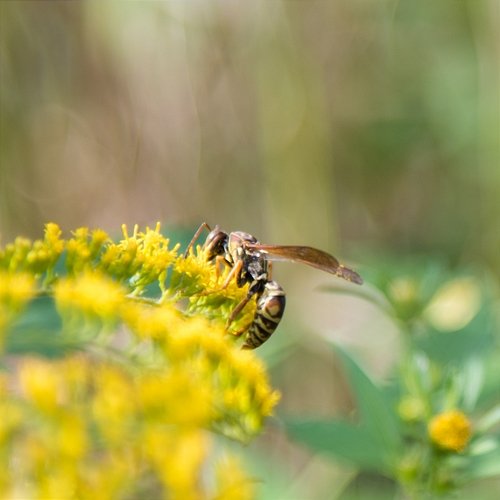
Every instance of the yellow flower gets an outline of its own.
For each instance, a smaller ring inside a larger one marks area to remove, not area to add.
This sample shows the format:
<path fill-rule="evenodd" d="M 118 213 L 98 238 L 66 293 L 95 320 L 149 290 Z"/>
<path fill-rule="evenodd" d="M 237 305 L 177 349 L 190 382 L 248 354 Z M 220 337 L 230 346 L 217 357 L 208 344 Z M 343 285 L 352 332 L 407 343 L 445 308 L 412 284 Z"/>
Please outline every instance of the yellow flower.
<path fill-rule="evenodd" d="M 217 500 L 250 500 L 255 498 L 255 479 L 248 477 L 243 470 L 239 461 L 232 457 L 228 457 L 216 463 L 217 494 L 216 496 Z"/>
<path fill-rule="evenodd" d="M 122 316 L 124 322 L 140 340 L 168 340 L 170 335 L 174 334 L 181 329 L 181 325 L 183 321 L 179 311 L 170 303 L 159 305 L 146 304 L 137 302 L 130 301 L 126 308 L 123 309 Z"/>
<path fill-rule="evenodd" d="M 142 264 L 142 256 L 138 254 L 138 241 L 134 238 L 127 238 L 116 244 L 114 242 L 107 246 L 101 258 L 101 267 L 103 267 L 106 272 L 118 278 L 128 279 L 136 273 Z"/>
<path fill-rule="evenodd" d="M 109 236 L 104 230 L 100 229 L 96 229 L 91 232 L 90 246 L 91 252 L 94 257 L 98 252 L 101 248 L 103 244 L 109 240 Z"/>
<path fill-rule="evenodd" d="M 212 403 L 213 399 L 212 386 L 209 379 L 197 371 L 194 366 L 182 366 L 154 373 L 150 373 L 139 378 L 136 390 L 143 411 L 145 416 L 157 418 L 169 425 L 200 427 L 208 426 L 213 415 Z"/>
<path fill-rule="evenodd" d="M 173 274 L 171 282 L 171 286 L 175 289 L 183 289 L 187 295 L 202 291 L 211 291 L 217 287 L 217 279 L 212 265 L 207 262 L 203 252 L 198 248 L 197 254 L 190 254 L 185 258 L 182 256 L 175 260 L 173 267 Z"/>
<path fill-rule="evenodd" d="M 109 238 L 106 232 L 100 229 L 96 229 L 91 232 L 85 227 L 77 228 L 73 233 L 73 238 L 69 239 L 66 244 L 66 267 L 70 273 L 76 273 L 95 265 L 94 261 L 98 256 L 103 246 Z"/>
<path fill-rule="evenodd" d="M 0 402 L 0 414 L 2 417 L 0 420 L 0 446 L 3 447 L 5 442 L 16 429 L 21 425 L 23 416 L 22 410 L 13 402 L 6 399 L 4 401 L 4 397 L 2 394 L 2 402 Z"/>
<path fill-rule="evenodd" d="M 206 432 L 198 429 L 173 432 L 164 426 L 158 427 L 148 426 L 142 440 L 145 456 L 151 463 L 165 487 L 168 493 L 167 497 L 177 500 L 198 500 L 204 498 L 201 488 L 201 475 L 203 463 L 207 456 L 210 445 L 210 439 Z"/>
<path fill-rule="evenodd" d="M 94 369 L 93 374 L 97 390 L 93 400 L 93 414 L 97 422 L 101 432 L 110 442 L 115 443 L 121 442 L 125 439 L 129 431 L 130 424 L 136 411 L 135 391 L 132 378 L 123 371 L 111 365 L 103 365 Z"/>
<path fill-rule="evenodd" d="M 60 416 L 57 422 L 57 428 L 54 445 L 64 459 L 77 460 L 83 457 L 87 451 L 88 443 L 88 439 L 85 421 L 82 416 L 75 413 L 69 413 L 67 412 Z"/>
<path fill-rule="evenodd" d="M 63 251 L 65 246 L 65 242 L 61 237 L 62 232 L 58 225 L 54 223 L 48 223 L 45 227 L 45 235 L 43 240 L 36 240 L 33 244 L 31 249 L 26 257 L 26 263 L 29 264 L 29 269 L 37 275 L 50 270 L 54 267 L 56 263 Z"/>
<path fill-rule="evenodd" d="M 61 380 L 56 366 L 48 361 L 33 358 L 25 361 L 21 366 L 19 376 L 21 387 L 27 399 L 36 407 L 45 412 L 49 413 L 54 412 L 57 406 L 61 391 Z"/>
<path fill-rule="evenodd" d="M 47 223 L 45 227 L 45 235 L 44 239 L 46 246 L 50 249 L 53 256 L 57 258 L 64 250 L 64 240 L 61 239 L 62 232 L 58 225 L 54 223 Z"/>
<path fill-rule="evenodd" d="M 37 497 L 41 499 L 64 499 L 75 498 L 75 496 L 77 485 L 77 472 L 73 464 L 69 464 L 66 462 L 60 462 L 58 463 L 54 463 L 49 473 L 44 474 L 40 477 L 38 487 L 38 493 Z"/>
<path fill-rule="evenodd" d="M 160 274 L 164 273 L 173 261 L 176 256 L 179 246 L 177 244 L 172 250 L 168 250 L 169 240 L 162 235 L 160 231 L 162 229 L 159 222 L 154 229 L 146 228 L 146 232 L 137 234 L 140 242 L 140 247 L 141 251 L 145 257 L 142 270 L 143 280 L 146 277 L 145 281 L 154 281 Z"/>
<path fill-rule="evenodd" d="M 29 239 L 21 237 L 17 237 L 14 242 L 6 245 L 4 249 L 0 249 L 0 264 L 8 271 L 19 271 L 26 268 L 26 258 L 31 249 L 32 243 Z"/>
<path fill-rule="evenodd" d="M 80 484 L 79 498 L 91 498 L 95 500 L 106 500 L 125 497 L 130 491 L 139 476 L 138 472 L 128 463 L 126 455 L 122 453 L 108 453 L 103 455 L 98 463 L 94 461 L 92 466 L 87 468 L 88 470 Z"/>
<path fill-rule="evenodd" d="M 428 431 L 430 438 L 434 444 L 443 449 L 450 451 L 460 452 L 466 447 L 471 437 L 471 423 L 465 414 L 457 410 L 452 410 L 437 415 L 432 418 L 428 425 Z"/>
<path fill-rule="evenodd" d="M 58 362 L 58 368 L 60 373 L 64 375 L 64 390 L 63 397 L 65 404 L 71 404 L 71 402 L 76 401 L 83 398 L 85 400 L 89 384 L 92 367 L 88 359 L 85 358 L 84 355 L 74 355 L 69 357 L 65 358 Z"/>
<path fill-rule="evenodd" d="M 228 364 L 237 375 L 241 383 L 247 384 L 250 392 L 250 398 L 253 407 L 262 417 L 271 415 L 274 407 L 280 399 L 280 394 L 276 391 L 272 391 L 267 376 L 264 365 L 253 353 L 241 350 L 232 350 L 230 354 L 230 360 Z"/>
<path fill-rule="evenodd" d="M 70 278 L 62 279 L 54 286 L 54 295 L 57 307 L 63 313 L 68 311 L 72 312 L 76 311 L 90 318 L 97 318 L 103 321 L 112 321 L 118 316 L 125 301 L 125 292 L 122 287 L 111 279 L 97 272 L 85 272 L 75 278 Z"/>
<path fill-rule="evenodd" d="M 146 228 L 146 232 L 139 232 L 137 224 L 134 228 L 133 234 L 129 237 L 126 225 L 122 226 L 124 239 L 117 244 L 113 243 L 107 246 L 101 260 L 101 265 L 105 271 L 119 279 L 129 280 L 136 293 L 140 293 L 145 286 L 158 280 L 162 292 L 167 269 L 175 259 L 179 245 L 176 245 L 173 249 L 169 249 L 169 240 L 161 234 L 161 227 L 159 222 L 154 229 Z"/>
<path fill-rule="evenodd" d="M 35 280 L 30 274 L 24 273 L 11 273 L 0 270 L 0 308 L 5 308 L 7 312 L 17 313 L 35 294 Z"/>

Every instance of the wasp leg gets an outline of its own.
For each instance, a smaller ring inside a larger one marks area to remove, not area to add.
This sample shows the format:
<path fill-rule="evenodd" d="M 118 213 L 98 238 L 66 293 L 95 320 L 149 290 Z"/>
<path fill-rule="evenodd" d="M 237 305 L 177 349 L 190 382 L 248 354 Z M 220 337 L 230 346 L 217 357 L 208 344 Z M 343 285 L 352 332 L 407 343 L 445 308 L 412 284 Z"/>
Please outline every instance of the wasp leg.
<path fill-rule="evenodd" d="M 251 325 L 249 325 L 239 330 L 228 332 L 232 335 L 236 337 L 240 337 L 242 334 L 246 333 L 248 329 L 249 329 Z M 242 348 L 244 348 L 243 346 Z"/>
<path fill-rule="evenodd" d="M 231 269 L 231 270 L 225 280 L 220 290 L 223 290 L 227 288 L 232 279 L 240 274 L 243 266 L 243 261 L 239 260 Z"/>
<path fill-rule="evenodd" d="M 185 254 L 184 252 L 184 257 L 185 259 L 188 255 L 194 244 L 199 237 L 202 231 L 205 229 L 210 232 L 211 230 L 210 226 L 205 222 L 203 222 L 197 230 L 194 235 L 186 249 Z"/>
<path fill-rule="evenodd" d="M 215 257 L 216 263 L 216 275 L 217 281 L 218 281 L 221 275 L 221 269 L 223 264 L 226 267 L 231 267 L 230 265 L 222 255 L 219 255 Z"/>
<path fill-rule="evenodd" d="M 273 280 L 272 279 L 272 267 L 273 269 L 272 261 L 268 261 L 267 264 L 268 264 L 267 279 L 269 281 Z"/>
<path fill-rule="evenodd" d="M 231 312 L 226 323 L 226 329 L 227 329 L 237 316 L 243 309 L 251 299 L 252 298 L 254 294 L 252 293 L 250 294 L 249 294 L 238 304 L 235 307 Z M 241 335 L 247 328 L 244 329 L 244 330 L 239 333 L 237 332 L 232 334 L 238 335 Z"/>
<path fill-rule="evenodd" d="M 221 287 L 215 290 L 200 293 L 199 295 L 201 296 L 208 295 L 222 291 L 226 289 L 233 278 L 238 275 L 241 271 L 243 264 L 242 260 L 237 262 L 232 268 Z"/>

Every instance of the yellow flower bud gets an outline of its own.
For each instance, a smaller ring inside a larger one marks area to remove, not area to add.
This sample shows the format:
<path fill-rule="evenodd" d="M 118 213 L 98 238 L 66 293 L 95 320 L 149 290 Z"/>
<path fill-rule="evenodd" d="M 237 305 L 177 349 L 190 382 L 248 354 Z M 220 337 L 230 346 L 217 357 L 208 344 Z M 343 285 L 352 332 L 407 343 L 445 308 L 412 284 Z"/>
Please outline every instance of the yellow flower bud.
<path fill-rule="evenodd" d="M 437 415 L 432 418 L 428 425 L 428 431 L 431 441 L 439 447 L 445 450 L 459 452 L 465 448 L 471 437 L 471 423 L 465 414 L 457 410 L 452 410 Z"/>

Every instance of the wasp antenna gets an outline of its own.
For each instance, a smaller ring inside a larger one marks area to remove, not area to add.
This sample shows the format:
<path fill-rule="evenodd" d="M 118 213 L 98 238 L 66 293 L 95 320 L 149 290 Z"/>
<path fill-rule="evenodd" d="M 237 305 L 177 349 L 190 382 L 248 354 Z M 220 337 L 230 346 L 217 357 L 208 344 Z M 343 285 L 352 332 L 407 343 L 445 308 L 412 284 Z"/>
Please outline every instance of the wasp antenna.
<path fill-rule="evenodd" d="M 210 233 L 211 229 L 210 226 L 205 222 L 203 222 L 199 227 L 191 240 L 184 253 L 184 258 L 186 258 L 189 254 L 194 245 L 194 244 L 199 237 L 201 233 L 204 230 L 208 230 Z"/>

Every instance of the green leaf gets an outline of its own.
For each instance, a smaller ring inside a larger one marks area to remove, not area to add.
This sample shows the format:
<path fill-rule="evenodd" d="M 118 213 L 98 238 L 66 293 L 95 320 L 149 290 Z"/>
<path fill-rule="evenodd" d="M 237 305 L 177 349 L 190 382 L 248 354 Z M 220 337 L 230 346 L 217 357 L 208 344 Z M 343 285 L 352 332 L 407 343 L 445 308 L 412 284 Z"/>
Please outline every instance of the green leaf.
<path fill-rule="evenodd" d="M 484 367 L 480 358 L 472 358 L 467 362 L 465 363 L 460 373 L 463 387 L 463 409 L 472 412 L 476 405 L 483 386 L 484 376 Z"/>
<path fill-rule="evenodd" d="M 63 355 L 70 349 L 77 346 L 68 342 L 68 339 L 63 337 L 61 329 L 61 319 L 56 310 L 54 304 L 53 299 L 49 297 L 39 297 L 32 301 L 14 324 L 10 327 L 6 338 L 5 351 L 8 354 L 24 354 L 31 353 L 51 357 L 55 357 Z"/>
<path fill-rule="evenodd" d="M 475 427 L 477 433 L 485 433 L 500 423 L 500 404 L 498 404 L 485 414 L 477 423 Z"/>
<path fill-rule="evenodd" d="M 339 347 L 335 349 L 344 366 L 352 389 L 357 399 L 361 423 L 357 424 L 336 420 L 285 419 L 285 424 L 290 435 L 299 442 L 308 446 L 312 449 L 350 462 L 360 467 L 386 472 L 390 471 L 400 453 L 402 444 L 400 431 L 396 414 L 382 390 L 377 387 L 351 357 Z"/>
<path fill-rule="evenodd" d="M 457 366 L 461 366 L 471 358 L 483 357 L 489 353 L 494 348 L 495 342 L 494 335 L 491 325 L 482 322 L 482 316 L 477 320 L 472 321 L 473 328 L 466 328 L 458 332 L 446 333 L 432 331 L 425 335 L 417 339 L 416 343 L 419 348 L 423 350 L 434 360 L 439 363 Z"/>
<path fill-rule="evenodd" d="M 474 479 L 492 477 L 500 475 L 500 446 L 497 445 L 497 447 L 489 452 L 471 457 L 472 459 L 463 474 L 465 479 Z"/>
<path fill-rule="evenodd" d="M 395 458 L 399 453 L 401 446 L 401 436 L 398 419 L 393 407 L 389 402 L 382 390 L 375 385 L 359 366 L 345 351 L 337 347 L 336 351 L 340 358 L 346 370 L 348 378 L 357 401 L 362 424 L 370 434 L 373 442 L 383 449 L 387 457 L 391 457 Z"/>
<path fill-rule="evenodd" d="M 351 463 L 357 466 L 381 472 L 387 472 L 388 468 L 384 451 L 374 439 L 369 430 L 361 426 L 335 420 L 285 419 L 284 423 L 288 432 L 296 441 L 305 445 L 313 450 Z"/>

